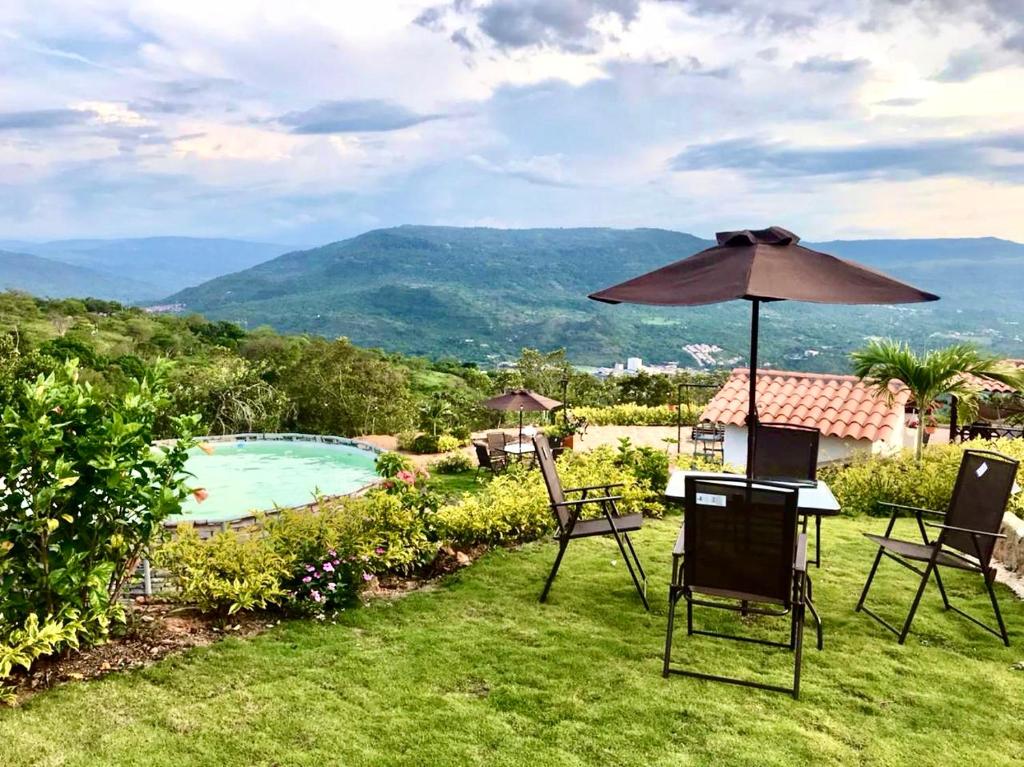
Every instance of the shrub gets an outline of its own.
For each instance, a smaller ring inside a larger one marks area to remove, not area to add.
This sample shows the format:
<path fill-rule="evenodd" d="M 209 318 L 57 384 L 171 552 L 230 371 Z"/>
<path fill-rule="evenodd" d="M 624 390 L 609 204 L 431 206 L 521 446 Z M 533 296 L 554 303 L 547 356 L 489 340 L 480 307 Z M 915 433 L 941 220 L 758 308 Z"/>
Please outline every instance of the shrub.
<path fill-rule="evenodd" d="M 396 477 L 401 471 L 410 471 L 413 467 L 411 461 L 406 457 L 396 452 L 384 452 L 379 454 L 375 461 L 375 470 L 378 475 L 387 478 Z"/>
<path fill-rule="evenodd" d="M 240 610 L 263 609 L 273 604 L 279 604 L 285 595 L 282 580 L 289 572 L 286 560 L 259 535 L 241 535 L 234 531 L 219 532 L 203 541 L 192 525 L 179 525 L 175 537 L 160 548 L 155 559 L 158 565 L 167 568 L 182 599 L 205 612 L 214 614 L 224 619 Z"/>
<path fill-rule="evenodd" d="M 677 422 L 677 412 L 674 406 L 667 405 L 653 406 L 638 405 L 629 403 L 619 404 L 601 407 L 577 407 L 572 409 L 575 415 L 586 419 L 589 424 L 597 426 L 613 425 L 626 426 L 674 426 Z M 701 411 L 698 407 L 684 405 L 682 411 L 682 424 L 692 426 L 697 422 Z"/>
<path fill-rule="evenodd" d="M 464 441 L 450 434 L 442 434 L 437 440 L 436 446 L 437 452 L 443 453 L 447 453 L 458 450 L 460 448 L 464 445 Z"/>
<path fill-rule="evenodd" d="M 1008 439 L 991 441 L 978 440 L 962 444 L 928 446 L 924 451 L 921 463 L 915 461 L 912 451 L 905 451 L 896 456 L 859 458 L 848 466 L 827 466 L 819 471 L 820 478 L 827 482 L 839 501 L 845 514 L 878 514 L 877 505 L 883 501 L 940 510 L 944 510 L 948 505 L 964 448 L 971 447 L 997 451 L 1024 461 L 1024 441 Z M 1024 509 L 1024 498 L 1017 494 L 1011 497 L 1010 510 L 1019 513 Z M 1024 474 L 1017 481 L 1024 485 Z"/>
<path fill-rule="evenodd" d="M 652 494 L 659 495 L 666 489 L 669 477 L 669 458 L 667 453 L 647 446 L 637 448 L 633 447 L 629 438 L 620 438 L 618 450 L 617 463 L 620 467 L 629 469 L 638 481 L 646 486 Z"/>
<path fill-rule="evenodd" d="M 3 412 L 0 437 L 0 535 L 0 654 L 14 652 L 22 632 L 60 637 L 50 650 L 35 644 L 40 653 L 73 644 L 80 640 L 99 641 L 106 637 L 111 621 L 124 618 L 119 596 L 144 551 L 169 515 L 177 513 L 188 491 L 182 472 L 198 419 L 178 416 L 170 421 L 180 441 L 155 451 L 151 446 L 155 422 L 168 401 L 164 382 L 165 366 L 159 366 L 142 379 L 130 381 L 126 395 L 105 400 L 80 378 L 77 361 L 69 361 L 35 380 L 19 382 Z"/>
<path fill-rule="evenodd" d="M 474 466 L 473 460 L 462 451 L 451 452 L 446 454 L 430 465 L 437 473 L 446 474 L 457 474 L 473 470 Z"/>

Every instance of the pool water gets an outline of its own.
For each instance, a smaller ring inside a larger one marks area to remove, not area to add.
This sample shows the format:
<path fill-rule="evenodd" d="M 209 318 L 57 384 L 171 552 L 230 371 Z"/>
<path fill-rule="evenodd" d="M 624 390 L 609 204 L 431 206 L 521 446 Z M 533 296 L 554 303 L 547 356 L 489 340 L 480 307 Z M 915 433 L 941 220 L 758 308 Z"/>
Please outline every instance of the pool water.
<path fill-rule="evenodd" d="M 182 515 L 172 519 L 178 520 L 190 518 L 214 521 L 233 519 L 258 511 L 305 504 L 313 501 L 315 494 L 334 495 L 352 492 L 378 479 L 374 469 L 376 453 L 356 447 L 307 441 L 239 441 L 208 444 L 212 455 L 197 447 L 190 451 L 185 468 L 194 476 L 188 478 L 189 488 L 205 488 L 208 495 L 202 503 L 192 496 L 183 504 Z"/>

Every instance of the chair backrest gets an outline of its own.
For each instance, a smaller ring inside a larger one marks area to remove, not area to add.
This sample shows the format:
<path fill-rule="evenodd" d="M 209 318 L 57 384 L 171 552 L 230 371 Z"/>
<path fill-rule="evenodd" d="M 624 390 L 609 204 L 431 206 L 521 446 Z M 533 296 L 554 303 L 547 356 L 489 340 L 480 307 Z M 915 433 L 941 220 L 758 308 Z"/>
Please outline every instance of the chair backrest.
<path fill-rule="evenodd" d="M 487 445 L 481 442 L 475 442 L 474 440 L 473 444 L 478 462 L 480 467 L 489 469 L 492 467 L 489 450 Z"/>
<path fill-rule="evenodd" d="M 487 432 L 487 444 L 490 451 L 502 451 L 508 441 L 504 432 Z"/>
<path fill-rule="evenodd" d="M 818 428 L 758 422 L 755 426 L 755 452 L 753 466 L 754 476 L 761 479 L 778 480 L 815 481 L 819 450 L 820 434 Z"/>
<path fill-rule="evenodd" d="M 791 486 L 725 475 L 708 477 L 688 476 L 685 481 L 684 586 L 706 594 L 779 604 L 789 606 L 792 601 L 794 559 L 798 537 L 797 490 Z"/>
<path fill-rule="evenodd" d="M 533 439 L 535 453 L 548 493 L 552 510 L 560 527 L 563 531 L 569 526 L 569 514 L 566 507 L 557 505 L 564 502 L 565 498 L 560 479 L 558 475 L 553 454 L 547 436 L 539 433 Z"/>
<path fill-rule="evenodd" d="M 1003 516 L 1014 487 L 1019 464 L 1016 460 L 996 452 L 977 450 L 965 450 L 945 520 L 948 525 L 993 533 L 999 533 Z M 978 536 L 978 546 L 970 534 L 946 531 L 943 541 L 946 545 L 978 559 L 983 569 L 988 568 L 996 539 L 987 536 Z"/>

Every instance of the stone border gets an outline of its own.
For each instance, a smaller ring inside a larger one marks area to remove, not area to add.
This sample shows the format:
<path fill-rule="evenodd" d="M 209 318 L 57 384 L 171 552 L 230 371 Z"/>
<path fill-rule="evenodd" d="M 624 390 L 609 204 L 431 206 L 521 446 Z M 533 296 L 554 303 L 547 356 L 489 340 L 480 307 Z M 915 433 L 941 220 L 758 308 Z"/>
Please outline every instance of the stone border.
<path fill-rule="evenodd" d="M 1002 526 L 1000 532 L 1007 538 L 997 540 L 993 554 L 999 565 L 998 579 L 1012 589 L 1018 597 L 1024 598 L 1024 521 L 1011 512 L 1006 512 L 1003 517 Z"/>
<path fill-rule="evenodd" d="M 198 443 L 225 444 L 265 441 L 272 442 L 309 442 L 358 448 L 378 456 L 388 451 L 366 442 L 355 439 L 328 435 L 319 435 L 296 433 L 241 433 L 229 435 L 208 435 L 195 438 Z M 243 529 L 255 523 L 258 519 L 276 515 L 283 511 L 294 509 L 308 509 L 316 506 L 316 501 L 294 506 L 273 508 L 256 512 L 248 511 L 228 519 L 212 520 L 195 517 L 164 522 L 165 528 L 174 529 L 183 524 L 191 524 L 199 533 L 201 537 L 207 537 L 218 531 L 232 529 Z M 377 485 L 382 480 L 377 480 L 347 493 L 325 496 L 322 500 L 361 495 Z M 174 444 L 175 440 L 159 440 L 153 443 L 156 446 Z"/>

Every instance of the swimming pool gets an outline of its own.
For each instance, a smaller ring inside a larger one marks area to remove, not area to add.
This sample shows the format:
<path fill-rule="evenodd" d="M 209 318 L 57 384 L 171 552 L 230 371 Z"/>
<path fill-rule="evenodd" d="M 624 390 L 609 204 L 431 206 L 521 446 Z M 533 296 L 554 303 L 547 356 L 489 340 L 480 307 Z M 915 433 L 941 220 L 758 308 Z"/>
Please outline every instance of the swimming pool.
<path fill-rule="evenodd" d="M 242 438 L 211 438 L 189 452 L 186 468 L 193 476 L 188 479 L 189 487 L 206 489 L 206 499 L 201 502 L 191 495 L 183 505 L 182 514 L 171 519 L 173 523 L 185 520 L 216 522 L 231 520 L 257 512 L 310 503 L 316 493 L 327 496 L 351 493 L 379 479 L 374 468 L 377 451 L 335 438 L 330 443 L 322 440 L 331 438 L 302 437 L 270 438 L 262 436 L 258 439 Z"/>

